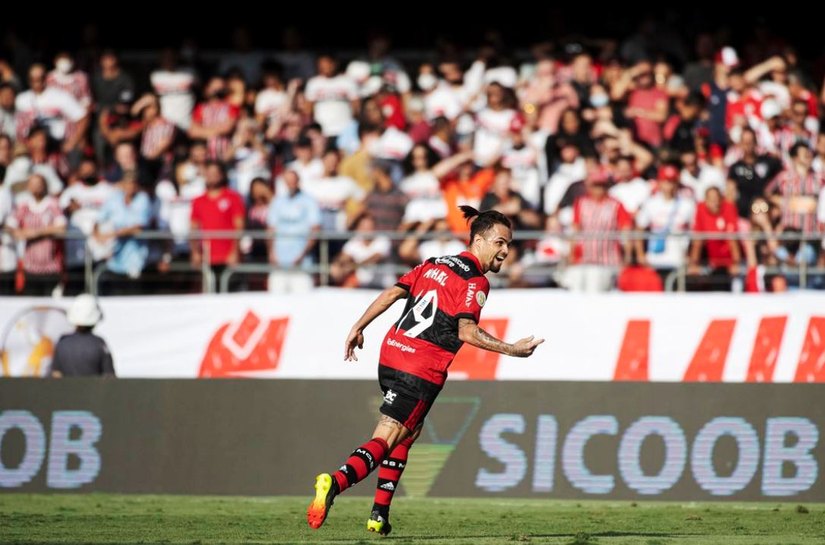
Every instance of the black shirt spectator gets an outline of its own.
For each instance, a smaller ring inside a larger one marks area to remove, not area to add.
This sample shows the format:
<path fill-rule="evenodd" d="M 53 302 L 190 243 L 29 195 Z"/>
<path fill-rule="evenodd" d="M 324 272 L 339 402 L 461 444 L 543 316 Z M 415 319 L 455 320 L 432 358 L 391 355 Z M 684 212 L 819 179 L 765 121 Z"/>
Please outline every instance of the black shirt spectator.
<path fill-rule="evenodd" d="M 68 321 L 77 328 L 75 332 L 61 337 L 56 346 L 52 361 L 51 376 L 56 377 L 65 377 L 115 375 L 112 356 L 104 340 L 100 337 L 92 333 L 93 328 L 102 318 L 102 314 L 94 297 L 87 294 L 81 294 L 76 298 L 67 314 Z"/>

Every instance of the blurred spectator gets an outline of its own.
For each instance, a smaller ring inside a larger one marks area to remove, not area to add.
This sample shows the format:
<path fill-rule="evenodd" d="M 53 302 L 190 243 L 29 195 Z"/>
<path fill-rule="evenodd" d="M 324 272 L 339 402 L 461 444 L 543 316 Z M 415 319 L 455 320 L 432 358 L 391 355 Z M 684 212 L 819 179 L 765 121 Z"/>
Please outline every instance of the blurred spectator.
<path fill-rule="evenodd" d="M 749 128 L 744 128 L 741 133 L 739 142 L 736 146 L 740 151 L 741 158 L 731 165 L 728 172 L 728 183 L 734 186 L 736 197 L 736 204 L 739 216 L 743 218 L 750 217 L 752 205 L 755 199 L 762 197 L 767 186 L 782 169 L 782 162 L 776 157 L 758 152 L 755 132 Z M 703 194 L 697 193 L 697 200 Z"/>
<path fill-rule="evenodd" d="M 59 289 L 63 268 L 62 241 L 55 238 L 66 231 L 66 220 L 60 208 L 56 197 L 48 195 L 46 179 L 41 175 L 32 173 L 27 180 L 27 192 L 20 195 L 15 199 L 14 212 L 6 219 L 6 226 L 13 230 L 14 237 L 24 245 L 21 263 L 25 286 L 21 289 L 24 294 L 47 296 Z"/>
<path fill-rule="evenodd" d="M 519 192 L 512 189 L 512 176 L 509 168 L 498 165 L 495 169 L 495 177 L 489 191 L 480 202 L 480 210 L 488 210 L 493 209 L 499 211 L 510 219 L 514 230 L 533 230 L 540 229 L 540 218 Z"/>
<path fill-rule="evenodd" d="M 401 225 L 409 199 L 407 195 L 395 186 L 390 175 L 390 168 L 384 164 L 377 162 L 372 165 L 371 172 L 374 182 L 374 189 L 366 197 L 364 201 L 364 209 L 369 212 L 378 231 L 397 231 Z"/>
<path fill-rule="evenodd" d="M 70 53 L 66 51 L 62 51 L 56 55 L 54 63 L 54 70 L 48 73 L 46 80 L 46 84 L 47 88 L 56 88 L 68 93 L 88 112 L 92 105 L 92 97 L 88 75 L 83 71 L 77 68 L 75 64 L 74 59 Z"/>
<path fill-rule="evenodd" d="M 305 95 L 314 120 L 322 126 L 324 135 L 331 137 L 337 136 L 353 119 L 353 114 L 358 112 L 358 93 L 354 82 L 345 75 L 337 72 L 337 63 L 331 55 L 325 54 L 318 57 L 317 66 L 318 74 L 307 81 Z"/>
<path fill-rule="evenodd" d="M 225 80 L 220 77 L 212 77 L 204 89 L 204 102 L 199 103 L 194 110 L 191 125 L 188 132 L 190 138 L 205 140 L 207 145 L 207 158 L 215 160 L 224 160 L 230 147 L 230 139 L 236 127 L 240 114 L 239 108 L 229 103 L 227 99 L 228 93 Z"/>
<path fill-rule="evenodd" d="M 536 64 L 534 74 L 525 85 L 520 98 L 527 107 L 527 113 L 534 117 L 536 128 L 551 134 L 555 134 L 559 127 L 559 122 L 563 112 L 568 111 L 574 111 L 579 106 L 580 102 L 576 86 L 581 85 L 582 93 L 586 89 L 589 96 L 589 85 L 584 82 L 567 83 L 560 81 L 556 76 L 554 62 L 550 59 L 542 59 Z M 577 74 L 587 69 L 575 69 Z"/>
<path fill-rule="evenodd" d="M 197 78 L 195 69 L 179 66 L 177 60 L 177 56 L 174 50 L 170 48 L 162 51 L 159 68 L 151 73 L 150 80 L 153 89 L 160 101 L 160 113 L 163 118 L 173 123 L 182 131 L 187 131 L 191 124 L 191 118 L 195 99 L 193 91 Z"/>
<path fill-rule="evenodd" d="M 115 183 L 120 181 L 127 175 L 133 174 L 142 188 L 151 190 L 155 185 L 149 174 L 143 166 L 138 162 L 138 158 L 135 146 L 132 142 L 121 142 L 114 147 L 114 162 L 104 171 L 104 178 L 110 182 Z"/>
<path fill-rule="evenodd" d="M 681 153 L 680 158 L 683 167 L 679 175 L 679 179 L 682 185 L 691 190 L 696 200 L 700 200 L 706 194 L 708 187 L 715 187 L 724 193 L 726 189 L 726 181 L 725 174 L 720 168 L 701 160 L 693 150 L 686 150 Z"/>
<path fill-rule="evenodd" d="M 695 215 L 695 208 L 693 200 L 679 195 L 678 190 L 679 177 L 677 169 L 669 164 L 660 168 L 657 192 L 643 203 L 636 217 L 637 226 L 655 236 L 646 239 L 646 247 L 642 253 L 645 257 L 639 261 L 659 270 L 671 270 L 682 266 L 685 261 L 689 240 L 685 237 L 671 236 L 689 231 Z"/>
<path fill-rule="evenodd" d="M 141 120 L 142 128 L 140 143 L 140 163 L 145 170 L 153 186 L 162 178 L 169 178 L 171 174 L 172 147 L 176 134 L 176 127 L 172 122 L 162 117 L 158 99 L 155 95 L 147 94 L 135 103 L 132 109 L 134 115 Z"/>
<path fill-rule="evenodd" d="M 650 183 L 635 172 L 633 168 L 633 157 L 623 156 L 617 160 L 613 174 L 613 179 L 615 183 L 609 190 L 609 196 L 619 201 L 628 213 L 634 217 L 643 205 L 650 197 L 652 192 Z M 660 172 L 665 172 L 671 176 L 678 176 L 678 171 L 670 166 L 667 170 L 660 169 Z"/>
<path fill-rule="evenodd" d="M 98 130 L 102 138 L 102 163 L 106 168 L 111 165 L 113 157 L 113 151 L 121 143 L 135 144 L 139 141 L 142 128 L 141 120 L 133 116 L 132 107 L 134 96 L 131 90 L 125 90 L 118 96 L 114 105 L 102 108 L 99 113 L 98 122 Z"/>
<path fill-rule="evenodd" d="M 341 252 L 332 263 L 330 271 L 333 282 L 344 287 L 382 288 L 389 284 L 389 275 L 383 272 L 383 268 L 378 265 L 390 257 L 391 249 L 391 242 L 388 237 L 381 235 L 375 235 L 375 224 L 372 218 L 367 212 L 356 218 L 354 231 L 356 235 L 345 244 Z"/>
<path fill-rule="evenodd" d="M 174 238 L 174 245 L 167 254 L 167 259 L 171 260 L 172 256 L 189 255 L 190 245 L 186 239 L 190 231 L 191 224 L 192 202 L 206 192 L 206 145 L 201 141 L 195 141 L 190 148 L 188 159 L 177 167 L 175 182 L 167 180 L 160 180 L 155 189 L 155 196 L 158 202 L 158 227 L 170 231 Z"/>
<path fill-rule="evenodd" d="M 586 158 L 596 156 L 592 141 L 588 135 L 579 115 L 574 109 L 567 109 L 561 115 L 558 132 L 548 138 L 545 144 L 545 149 L 548 172 L 552 176 L 562 163 L 566 163 L 561 151 L 567 146 L 575 146 L 578 152 L 576 156 L 582 156 Z"/>
<path fill-rule="evenodd" d="M 476 127 L 473 143 L 474 159 L 477 164 L 484 167 L 490 166 L 501 157 L 504 152 L 510 145 L 510 134 L 512 125 L 519 122 L 521 127 L 525 123 L 518 118 L 518 113 L 515 108 L 518 103 L 512 90 L 496 82 L 488 85 L 486 91 L 486 106 L 476 114 Z"/>
<path fill-rule="evenodd" d="M 6 169 L 3 185 L 14 193 L 21 191 L 31 174 L 37 174 L 43 177 L 47 182 L 49 194 L 58 195 L 63 188 L 63 183 L 58 173 L 56 165 L 60 165 L 59 157 L 49 153 L 48 148 L 48 137 L 47 130 L 43 127 L 34 127 L 25 141 L 25 153 L 17 156 Z"/>
<path fill-rule="evenodd" d="M 412 149 L 402 164 L 405 176 L 399 186 L 401 190 L 409 199 L 403 222 L 409 224 L 447 217 L 447 205 L 442 195 L 440 177 L 447 175 L 457 164 L 455 157 L 440 162 L 436 153 L 426 145 L 417 144 Z M 463 154 L 459 160 L 463 161 L 470 157 L 470 154 Z"/>
<path fill-rule="evenodd" d="M 231 146 L 225 158 L 232 166 L 229 174 L 231 186 L 243 197 L 248 197 L 252 180 L 258 177 L 269 179 L 271 175 L 269 168 L 269 155 L 257 126 L 257 122 L 250 118 L 244 118 L 239 121 L 237 129 L 233 137 Z"/>
<path fill-rule="evenodd" d="M 741 252 L 739 243 L 737 239 L 724 240 L 702 240 L 696 239 L 691 242 L 688 271 L 689 274 L 701 274 L 702 252 L 706 255 L 706 262 L 712 274 L 724 273 L 732 276 L 740 273 Z M 732 203 L 723 200 L 721 193 L 716 187 L 710 187 L 707 191 L 704 201 L 698 204 L 694 221 L 693 230 L 698 233 L 725 234 L 729 235 L 738 231 L 738 224 L 736 208 Z"/>
<path fill-rule="evenodd" d="M 295 156 L 294 160 L 286 164 L 285 169 L 294 171 L 298 175 L 302 185 L 318 180 L 324 176 L 324 164 L 320 157 L 315 157 L 313 153 L 312 142 L 310 138 L 304 135 L 298 138 L 293 147 L 293 151 Z M 283 188 L 279 185 L 276 192 L 281 192 Z"/>
<path fill-rule="evenodd" d="M 107 270 L 118 275 L 125 276 L 132 280 L 139 278 L 146 264 L 149 252 L 148 242 L 134 237 L 149 227 L 152 216 L 152 208 L 150 200 L 146 193 L 140 189 L 134 173 L 126 175 L 101 208 L 93 237 L 100 245 L 111 244 L 111 254 L 106 264 Z"/>
<path fill-rule="evenodd" d="M 277 132 L 286 120 L 297 92 L 298 80 L 291 81 L 288 90 L 284 83 L 281 68 L 276 65 L 267 65 L 263 71 L 262 89 L 257 93 L 254 106 L 255 118 L 266 133 L 273 131 Z"/>
<path fill-rule="evenodd" d="M 273 192 L 268 182 L 263 178 L 253 178 L 250 185 L 246 221 L 245 229 L 253 231 L 264 231 L 268 229 L 267 220 L 269 211 L 273 197 Z M 244 256 L 244 260 L 259 263 L 268 263 L 269 243 L 267 239 L 244 237 L 241 241 L 241 251 Z"/>
<path fill-rule="evenodd" d="M 81 233 L 87 237 L 91 236 L 100 218 L 100 214 L 104 205 L 109 199 L 114 189 L 106 180 L 100 178 L 97 166 L 93 158 L 83 159 L 77 171 L 73 175 L 68 186 L 59 197 L 60 206 L 68 218 L 68 228 L 70 232 Z M 66 264 L 68 268 L 82 267 L 85 263 L 86 240 L 70 238 L 65 241 Z M 110 249 L 105 245 L 98 245 L 94 239 L 89 239 L 88 244 L 94 261 L 99 261 L 107 257 Z"/>
<path fill-rule="evenodd" d="M 540 209 L 542 185 L 538 168 L 538 153 L 536 147 L 530 144 L 524 134 L 524 127 L 516 124 L 511 127 L 511 143 L 502 156 L 501 164 L 505 167 L 510 169 L 512 177 L 512 187 L 521 194 L 533 209 Z"/>
<path fill-rule="evenodd" d="M 350 178 L 339 174 L 340 154 L 336 149 L 329 149 L 323 154 L 324 175 L 319 179 L 302 180 L 302 188 L 319 203 L 322 210 L 322 228 L 326 231 L 345 231 L 348 224 L 347 215 L 347 207 L 361 201 L 364 197 L 364 191 Z"/>
<path fill-rule="evenodd" d="M 620 266 L 626 262 L 630 252 L 629 240 L 622 242 L 604 235 L 622 231 L 628 231 L 632 226 L 632 219 L 619 202 L 608 196 L 607 189 L 610 179 L 602 168 L 589 173 L 586 184 L 586 194 L 575 200 L 572 229 L 574 233 L 583 235 L 585 239 L 576 243 L 573 250 L 573 264 L 566 271 L 563 283 L 569 290 L 589 293 L 608 291 Z"/>
<path fill-rule="evenodd" d="M 701 119 L 705 103 L 704 97 L 699 92 L 694 92 L 684 97 L 676 98 L 675 105 L 676 113 L 668 118 L 663 128 L 663 136 L 669 148 L 679 153 L 696 150 L 697 142 L 708 129 L 705 121 Z"/>
<path fill-rule="evenodd" d="M 65 154 L 76 151 L 85 138 L 85 133 L 88 127 L 87 110 L 72 95 L 58 88 L 47 88 L 45 66 L 36 63 L 29 69 L 29 90 L 19 94 L 15 100 L 17 139 L 21 141 L 29 135 L 34 126 L 43 126 L 47 128 L 49 138 L 60 144 L 61 149 Z"/>
<path fill-rule="evenodd" d="M 271 264 L 282 269 L 298 268 L 303 270 L 272 272 L 269 278 L 269 292 L 299 292 L 309 290 L 312 286 L 312 279 L 305 269 L 314 263 L 313 252 L 317 241 L 316 237 L 321 228 L 321 210 L 317 202 L 300 188 L 300 179 L 296 171 L 286 170 L 283 176 L 286 191 L 277 193 L 269 208 L 267 219 L 267 225 L 273 235 L 269 253 L 269 260 Z"/>
<path fill-rule="evenodd" d="M 9 137 L 13 140 L 17 135 L 15 112 L 15 107 L 16 93 L 13 87 L 7 83 L 0 83 L 0 135 L 4 135 Z"/>
<path fill-rule="evenodd" d="M 373 189 L 374 183 L 371 173 L 371 166 L 373 159 L 372 155 L 370 151 L 375 143 L 381 136 L 381 130 L 378 126 L 361 122 L 358 126 L 359 147 L 350 155 L 342 159 L 340 167 L 340 171 L 342 175 L 352 178 L 365 191 L 369 191 Z"/>
<path fill-rule="evenodd" d="M 114 107 L 126 90 L 134 96 L 135 92 L 135 85 L 131 75 L 121 68 L 118 56 L 113 50 L 106 50 L 100 55 L 98 71 L 92 77 L 92 89 L 98 109 L 101 110 Z"/>
<path fill-rule="evenodd" d="M 445 170 L 455 164 L 457 166 L 454 171 L 443 178 L 442 190 L 447 210 L 447 220 L 454 233 L 465 234 L 469 232 L 469 227 L 459 207 L 460 205 L 467 204 L 476 208 L 480 207 L 481 200 L 486 195 L 494 180 L 495 173 L 492 168 L 478 168 L 472 163 L 473 152 L 457 153 L 448 160 L 449 164 L 443 166 Z"/>
<path fill-rule="evenodd" d="M 765 187 L 765 194 L 782 209 L 782 227 L 787 228 L 794 228 L 806 234 L 817 230 L 817 220 L 816 216 L 817 200 L 823 187 L 822 177 L 812 169 L 813 154 L 806 144 L 799 142 L 790 148 L 791 162 Z"/>
<path fill-rule="evenodd" d="M 412 266 L 416 265 L 430 258 L 448 255 L 456 255 L 466 250 L 466 244 L 453 234 L 446 219 L 442 218 L 419 223 L 415 230 L 404 240 L 399 248 L 399 255 L 404 262 Z M 430 235 L 429 239 L 421 239 L 426 235 Z"/>
<path fill-rule="evenodd" d="M 102 319 L 102 312 L 93 296 L 86 294 L 80 294 L 73 302 L 67 313 L 67 321 L 75 327 L 75 332 L 61 337 L 55 347 L 51 367 L 51 374 L 52 378 L 92 376 L 115 376 L 115 372 L 112 355 L 104 340 L 100 337 L 92 333 L 93 329 Z"/>
<path fill-rule="evenodd" d="M 668 97 L 666 93 L 655 86 L 653 67 L 649 61 L 641 61 L 631 69 L 627 70 L 623 78 L 611 91 L 613 100 L 622 100 L 627 92 L 627 101 L 626 116 L 634 121 L 637 137 L 641 142 L 653 148 L 658 148 L 663 144 L 662 124 L 666 121 L 668 110 Z"/>
<path fill-rule="evenodd" d="M 13 212 L 13 201 L 11 192 L 4 186 L 0 185 L 0 295 L 10 295 L 14 293 L 15 272 L 17 267 L 17 258 L 14 239 L 11 232 L 4 227 L 8 225 L 7 223 Z"/>
<path fill-rule="evenodd" d="M 5 134 L 0 134 L 0 185 L 2 185 L 7 170 L 13 159 L 13 148 L 14 146 L 12 137 Z"/>
<path fill-rule="evenodd" d="M 556 213 L 565 194 L 572 185 L 585 179 L 587 172 L 587 167 L 585 159 L 581 157 L 579 148 L 575 143 L 569 142 L 562 147 L 560 155 L 560 162 L 544 188 L 543 201 L 545 214 L 550 215 Z"/>
<path fill-rule="evenodd" d="M 234 191 L 228 188 L 225 169 L 219 162 L 207 161 L 204 172 L 207 192 L 193 200 L 191 214 L 191 227 L 193 231 L 201 231 L 206 234 L 201 240 L 191 240 L 191 261 L 194 266 L 200 267 L 204 259 L 204 252 L 207 252 L 208 263 L 218 279 L 226 267 L 237 265 L 240 260 L 237 238 L 225 235 L 211 237 L 209 231 L 238 232 L 243 229 L 245 218 L 245 209 L 242 197 Z"/>

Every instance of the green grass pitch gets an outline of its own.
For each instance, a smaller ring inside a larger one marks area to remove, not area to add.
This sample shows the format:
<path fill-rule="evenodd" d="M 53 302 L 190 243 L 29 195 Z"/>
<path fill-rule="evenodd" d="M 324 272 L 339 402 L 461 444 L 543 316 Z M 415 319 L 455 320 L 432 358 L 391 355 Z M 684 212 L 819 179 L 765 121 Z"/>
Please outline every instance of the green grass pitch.
<path fill-rule="evenodd" d="M 365 525 L 372 500 L 358 497 L 338 498 L 324 527 L 315 532 L 306 526 L 304 510 L 310 498 L 282 497 L 266 498 L 222 497 L 43 494 L 1 494 L 0 499 L 0 543 L 76 543 L 101 544 L 152 543 L 173 544 L 314 543 L 363 544 L 383 542 L 387 544 L 479 544 L 524 543 L 539 544 L 666 545 L 722 544 L 727 545 L 790 545 L 825 544 L 825 504 L 703 503 L 693 504 L 531 500 L 396 499 L 392 513 L 393 533 L 385 538 L 366 532 Z"/>

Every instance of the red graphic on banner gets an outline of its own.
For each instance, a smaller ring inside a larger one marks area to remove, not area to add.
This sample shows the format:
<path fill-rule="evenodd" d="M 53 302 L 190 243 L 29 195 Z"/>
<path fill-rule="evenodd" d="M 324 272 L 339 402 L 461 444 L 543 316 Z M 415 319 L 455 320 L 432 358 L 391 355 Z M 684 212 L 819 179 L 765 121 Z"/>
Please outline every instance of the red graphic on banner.
<path fill-rule="evenodd" d="M 450 374 L 458 373 L 470 380 L 495 380 L 500 354 L 480 349 L 464 343 L 450 367 Z M 492 318 L 486 319 L 482 318 L 479 323 L 480 327 L 495 337 L 501 339 L 505 337 L 509 320 L 505 318 Z"/>
<path fill-rule="evenodd" d="M 199 376 L 209 378 L 234 376 L 241 372 L 269 370 L 273 370 L 278 367 L 287 329 L 289 318 L 281 318 L 264 321 L 251 310 L 240 320 L 222 325 L 212 337 L 202 360 Z"/>
<path fill-rule="evenodd" d="M 777 316 L 775 317 L 766 317 L 761 319 L 755 338 L 748 371 L 747 382 L 772 382 L 776 363 L 778 358 L 787 321 L 787 316 Z"/>
<path fill-rule="evenodd" d="M 721 382 L 727 355 L 736 323 L 732 318 L 725 320 L 713 320 L 708 327 L 699 345 L 696 350 L 685 374 L 683 380 L 687 382 Z"/>
<path fill-rule="evenodd" d="M 650 320 L 629 320 L 626 329 L 619 355 L 615 368 L 614 381 L 648 381 L 649 356 Z"/>
<path fill-rule="evenodd" d="M 825 382 L 825 317 L 811 317 L 808 326 L 803 345 L 799 359 L 795 378 L 795 382 Z"/>

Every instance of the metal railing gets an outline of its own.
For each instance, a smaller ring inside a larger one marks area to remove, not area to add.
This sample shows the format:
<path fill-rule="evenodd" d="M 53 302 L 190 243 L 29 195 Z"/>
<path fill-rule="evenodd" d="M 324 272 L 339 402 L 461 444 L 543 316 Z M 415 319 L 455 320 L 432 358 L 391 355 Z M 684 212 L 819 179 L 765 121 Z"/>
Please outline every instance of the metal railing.
<path fill-rule="evenodd" d="M 204 293 L 228 292 L 233 275 L 262 275 L 277 271 L 301 271 L 315 276 L 319 285 L 330 286 L 330 271 L 334 257 L 331 250 L 332 245 L 338 246 L 361 233 L 351 232 L 322 232 L 313 237 L 317 242 L 317 264 L 309 267 L 285 267 L 264 262 L 244 262 L 223 268 L 217 275 L 210 264 L 208 244 L 203 244 L 203 257 L 200 265 L 196 266 L 184 260 L 177 260 L 167 264 L 162 273 L 197 273 L 201 278 L 200 291 Z M 273 235 L 266 231 L 201 231 L 189 233 L 184 239 L 167 231 L 144 231 L 133 236 L 133 238 L 170 249 L 183 240 L 187 242 L 207 240 L 239 240 L 243 237 L 272 244 Z M 824 235 L 820 233 L 786 233 L 768 236 L 762 233 L 711 233 L 685 232 L 666 234 L 667 239 L 711 240 L 765 241 L 771 239 L 779 242 L 794 241 L 812 243 L 819 254 L 824 253 L 820 247 Z M 516 231 L 513 237 L 516 242 L 534 242 L 550 237 L 558 238 L 572 244 L 582 241 L 597 240 L 624 242 L 662 238 L 662 234 L 634 231 L 588 234 L 568 234 L 539 231 Z M 79 232 L 70 231 L 57 238 L 85 241 L 85 251 L 83 273 L 83 286 L 85 291 L 98 295 L 100 282 L 108 270 L 106 261 L 94 262 L 87 238 Z M 783 274 L 798 279 L 798 286 L 803 289 L 807 287 L 812 276 L 825 276 L 825 267 L 812 265 L 800 260 L 795 267 L 782 266 L 764 268 L 767 274 Z M 688 275 L 686 254 L 680 265 L 669 270 L 664 282 L 666 291 L 685 291 Z M 443 237 L 443 233 L 416 234 L 395 232 L 374 232 L 371 237 L 384 236 L 398 243 L 412 236 L 421 241 Z M 531 275 L 546 274 L 548 281 L 569 263 L 561 262 L 557 264 L 538 264 L 530 267 Z M 409 265 L 396 261 L 383 265 L 397 275 L 409 270 Z M 278 235 L 278 240 L 287 239 L 287 235 Z"/>

